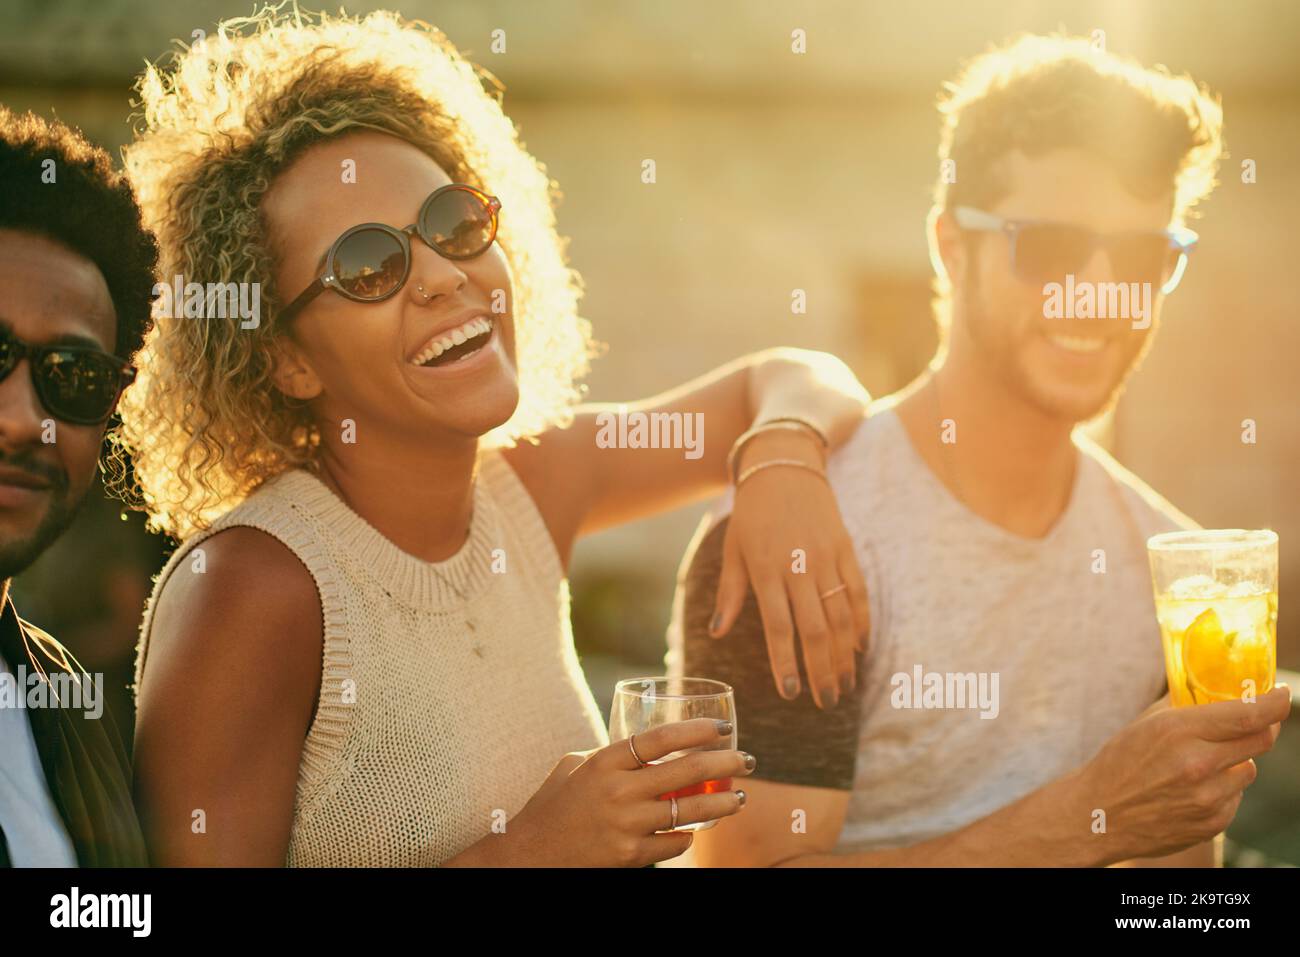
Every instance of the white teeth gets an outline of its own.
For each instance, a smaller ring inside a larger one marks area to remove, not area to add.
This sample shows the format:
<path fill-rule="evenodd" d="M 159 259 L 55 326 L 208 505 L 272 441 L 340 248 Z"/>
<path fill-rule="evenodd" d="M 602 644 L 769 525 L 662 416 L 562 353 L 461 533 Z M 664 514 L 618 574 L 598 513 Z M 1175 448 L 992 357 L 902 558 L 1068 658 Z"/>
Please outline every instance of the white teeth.
<path fill-rule="evenodd" d="M 421 365 L 439 356 L 454 346 L 462 344 L 471 339 L 491 332 L 492 324 L 490 320 L 484 317 L 475 317 L 427 344 L 422 351 L 411 360 L 412 364 Z"/>
<path fill-rule="evenodd" d="M 1053 344 L 1070 351 L 1080 353 L 1091 353 L 1099 351 L 1105 347 L 1107 340 L 1102 337 L 1087 337 L 1052 335 L 1046 336 Z"/>

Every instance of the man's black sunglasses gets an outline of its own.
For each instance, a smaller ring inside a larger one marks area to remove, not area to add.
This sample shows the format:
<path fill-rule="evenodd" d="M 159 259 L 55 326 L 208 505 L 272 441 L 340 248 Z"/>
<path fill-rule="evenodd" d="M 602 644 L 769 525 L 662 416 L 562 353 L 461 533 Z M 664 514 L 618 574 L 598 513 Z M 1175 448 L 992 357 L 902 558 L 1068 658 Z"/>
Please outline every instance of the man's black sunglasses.
<path fill-rule="evenodd" d="M 128 361 L 95 348 L 57 345 L 39 345 L 25 342 L 6 330 L 0 329 L 0 381 L 6 379 L 24 358 L 29 361 L 34 390 L 44 409 L 55 418 L 71 424 L 88 425 L 101 423 L 111 415 L 123 390 L 135 379 L 136 371 Z"/>
<path fill-rule="evenodd" d="M 974 232 L 995 232 L 1005 234 L 1009 240 L 1012 271 L 1022 280 L 1036 285 L 1062 281 L 1066 275 L 1084 268 L 1098 247 L 1105 247 L 1117 280 L 1124 282 L 1150 283 L 1166 295 L 1172 293 L 1183 277 L 1190 253 L 1195 249 L 1199 236 L 1187 227 L 1176 227 L 1161 231 L 1129 231 L 1105 234 L 1077 225 L 1050 221 L 1008 219 L 971 207 L 960 206 L 953 209 L 954 219 L 961 229 Z"/>

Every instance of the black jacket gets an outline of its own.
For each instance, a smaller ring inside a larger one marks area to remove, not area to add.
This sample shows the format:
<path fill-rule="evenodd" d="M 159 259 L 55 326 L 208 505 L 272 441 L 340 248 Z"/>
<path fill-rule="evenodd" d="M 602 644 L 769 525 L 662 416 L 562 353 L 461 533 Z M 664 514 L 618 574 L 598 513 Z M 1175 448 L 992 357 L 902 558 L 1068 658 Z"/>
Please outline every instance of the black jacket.
<path fill-rule="evenodd" d="M 148 865 L 147 852 L 131 795 L 131 770 L 124 743 L 108 709 L 97 719 L 89 719 L 83 711 L 65 707 L 30 708 L 26 712 L 48 786 L 82 867 L 127 867 Z M 0 653 L 15 671 L 21 663 L 30 671 L 80 673 L 74 658 L 51 636 L 19 618 L 10 599 L 5 598 L 0 618 Z M 10 863 L 4 842 L 0 839 L 0 867 Z"/>

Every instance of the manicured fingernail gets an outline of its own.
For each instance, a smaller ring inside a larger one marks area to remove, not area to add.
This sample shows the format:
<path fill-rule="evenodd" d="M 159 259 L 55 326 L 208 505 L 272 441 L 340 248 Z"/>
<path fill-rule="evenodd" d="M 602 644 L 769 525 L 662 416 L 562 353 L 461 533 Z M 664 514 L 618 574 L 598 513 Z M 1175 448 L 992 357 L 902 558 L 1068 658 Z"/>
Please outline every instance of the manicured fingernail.
<path fill-rule="evenodd" d="M 834 684 L 828 684 L 824 686 L 822 693 L 822 701 L 824 705 L 833 708 L 838 704 L 839 694 L 837 689 Z"/>
<path fill-rule="evenodd" d="M 787 676 L 783 683 L 785 698 L 793 698 L 798 696 L 800 689 L 799 680 L 794 676 Z"/>
<path fill-rule="evenodd" d="M 744 765 L 747 771 L 751 771 L 755 769 L 756 765 L 756 760 L 755 756 L 746 752 L 741 752 L 744 756 Z"/>
<path fill-rule="evenodd" d="M 720 736 L 725 736 L 731 734 L 733 729 L 733 726 L 731 722 L 726 720 L 718 720 L 716 723 L 717 731 Z"/>
<path fill-rule="evenodd" d="M 717 612 L 712 618 L 709 629 L 710 634 L 716 634 L 721 624 L 722 616 L 720 612 Z"/>
<path fill-rule="evenodd" d="M 736 792 L 739 802 L 740 806 L 744 806 L 747 798 L 746 794 L 744 790 L 737 790 Z"/>

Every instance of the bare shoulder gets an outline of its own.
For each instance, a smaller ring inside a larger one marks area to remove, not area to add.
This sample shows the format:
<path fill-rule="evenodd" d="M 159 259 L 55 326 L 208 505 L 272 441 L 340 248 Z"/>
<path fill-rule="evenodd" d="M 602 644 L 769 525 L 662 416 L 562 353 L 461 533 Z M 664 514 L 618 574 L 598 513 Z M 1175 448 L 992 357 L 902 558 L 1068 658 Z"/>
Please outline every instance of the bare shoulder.
<path fill-rule="evenodd" d="M 510 465 L 535 499 L 575 486 L 581 474 L 561 474 L 585 471 L 574 468 L 593 445 L 594 422 L 591 414 L 579 412 L 574 417 L 574 421 L 566 427 L 551 427 L 538 435 L 501 450 L 502 456 Z"/>
<path fill-rule="evenodd" d="M 848 695 L 836 708 L 820 709 L 806 691 L 793 700 L 784 699 L 776 685 L 768 655 L 762 614 L 751 589 L 729 633 L 719 639 L 708 633 L 723 562 L 724 542 L 731 518 L 724 518 L 698 535 L 681 573 L 675 625 L 679 633 L 670 635 L 670 642 L 677 643 L 683 674 L 723 681 L 732 688 L 738 723 L 738 747 L 758 758 L 755 779 L 848 794 L 852 791 L 859 748 L 862 703 L 859 695 Z M 810 687 L 801 653 L 796 657 L 803 689 Z M 865 656 L 857 655 L 858 685 L 866 681 Z"/>
<path fill-rule="evenodd" d="M 237 526 L 213 535 L 175 567 L 156 598 L 147 653 L 140 682 L 135 737 L 135 799 L 155 864 L 277 866 L 283 863 L 289 842 L 300 757 L 320 692 L 323 632 L 320 603 L 312 576 L 288 547 L 264 532 Z M 195 807 L 222 822 L 222 840 L 212 842 L 190 828 Z"/>
<path fill-rule="evenodd" d="M 222 530 L 202 543 L 202 556 L 191 554 L 172 571 L 156 600 L 141 692 L 142 711 L 150 693 L 169 677 L 186 676 L 189 693 L 226 693 L 246 700 L 281 696 L 281 705 L 306 705 L 309 717 L 319 685 L 323 635 L 320 600 L 311 574 L 288 547 L 267 533 L 245 526 Z"/>

